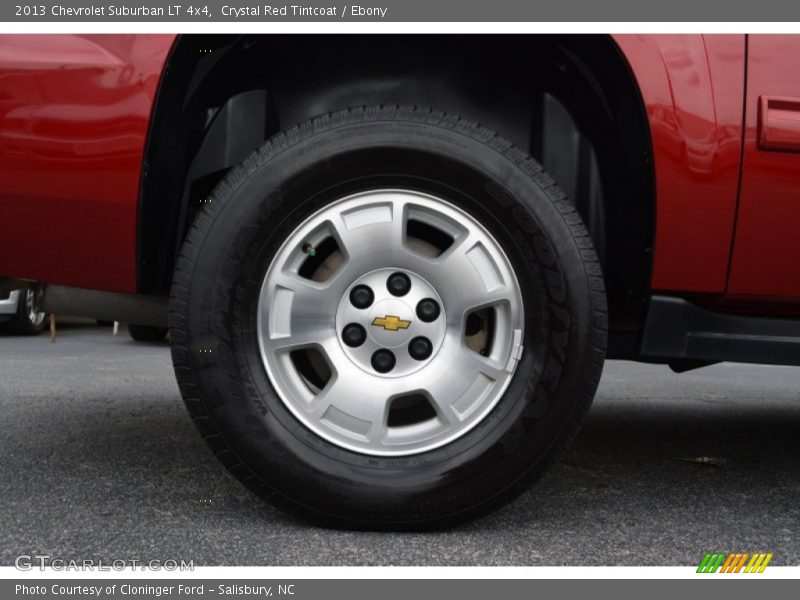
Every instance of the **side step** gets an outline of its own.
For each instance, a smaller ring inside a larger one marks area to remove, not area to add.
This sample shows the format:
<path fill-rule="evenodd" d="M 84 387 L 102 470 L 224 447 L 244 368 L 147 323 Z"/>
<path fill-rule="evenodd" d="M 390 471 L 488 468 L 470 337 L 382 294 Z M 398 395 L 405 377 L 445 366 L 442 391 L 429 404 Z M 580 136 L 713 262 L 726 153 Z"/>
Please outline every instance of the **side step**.
<path fill-rule="evenodd" d="M 683 299 L 660 295 L 652 295 L 642 333 L 640 352 L 642 358 L 662 362 L 679 364 L 694 361 L 709 363 L 724 361 L 787 365 L 800 365 L 800 320 L 733 315 L 710 311 L 699 307 Z"/>

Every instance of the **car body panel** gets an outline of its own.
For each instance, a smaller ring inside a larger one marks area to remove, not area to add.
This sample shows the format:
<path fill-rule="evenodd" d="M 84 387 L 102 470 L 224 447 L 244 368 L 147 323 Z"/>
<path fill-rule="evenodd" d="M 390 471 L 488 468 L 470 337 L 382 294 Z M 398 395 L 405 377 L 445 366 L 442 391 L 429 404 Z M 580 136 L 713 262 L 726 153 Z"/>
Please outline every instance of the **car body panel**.
<path fill-rule="evenodd" d="M 5 297 L 0 296 L 0 318 L 16 314 L 18 306 L 20 292 L 19 290 L 15 290 Z"/>
<path fill-rule="evenodd" d="M 650 123 L 655 166 L 657 205 L 654 257 L 651 286 L 654 290 L 720 294 L 725 292 L 730 251 L 735 218 L 741 147 L 746 39 L 744 35 L 618 35 L 615 39 L 629 62 L 640 88 Z"/>
<path fill-rule="evenodd" d="M 759 146 L 759 99 L 766 96 L 782 98 L 791 103 L 783 118 L 800 117 L 797 108 L 800 102 L 800 35 L 753 35 L 749 38 L 746 124 L 741 193 L 728 292 L 732 298 L 800 302 L 800 177 L 800 154 L 796 149 L 767 149 Z"/>
<path fill-rule="evenodd" d="M 6 277 L 17 277 L 75 286 L 123 292 L 136 292 L 136 233 L 140 177 L 149 121 L 163 67 L 175 37 L 166 35 L 0 35 L 0 211 L 4 230 L 0 240 L 0 273 Z"/>

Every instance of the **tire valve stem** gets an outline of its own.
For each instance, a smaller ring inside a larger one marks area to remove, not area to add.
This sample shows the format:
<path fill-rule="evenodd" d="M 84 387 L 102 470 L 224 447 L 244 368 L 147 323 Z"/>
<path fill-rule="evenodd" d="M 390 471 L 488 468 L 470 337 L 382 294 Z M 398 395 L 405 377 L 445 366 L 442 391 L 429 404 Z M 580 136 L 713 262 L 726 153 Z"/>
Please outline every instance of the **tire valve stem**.
<path fill-rule="evenodd" d="M 309 256 L 312 257 L 316 256 L 316 250 L 313 245 L 307 242 L 305 243 L 304 243 L 302 247 L 302 251 Z"/>

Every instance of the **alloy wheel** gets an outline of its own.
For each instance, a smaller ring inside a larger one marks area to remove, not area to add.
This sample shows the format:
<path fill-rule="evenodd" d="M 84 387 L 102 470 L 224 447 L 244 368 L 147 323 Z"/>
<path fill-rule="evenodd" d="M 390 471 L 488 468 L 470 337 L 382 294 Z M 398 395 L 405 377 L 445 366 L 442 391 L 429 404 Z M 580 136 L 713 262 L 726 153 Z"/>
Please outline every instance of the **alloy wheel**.
<path fill-rule="evenodd" d="M 272 260 L 262 284 L 258 306 L 258 338 L 262 359 L 271 383 L 284 404 L 303 425 L 332 444 L 351 451 L 378 456 L 401 456 L 428 451 L 458 439 L 484 420 L 505 393 L 522 352 L 523 302 L 510 260 L 490 233 L 474 218 L 443 199 L 417 191 L 387 189 L 360 193 L 335 201 L 311 216 L 290 234 Z"/>

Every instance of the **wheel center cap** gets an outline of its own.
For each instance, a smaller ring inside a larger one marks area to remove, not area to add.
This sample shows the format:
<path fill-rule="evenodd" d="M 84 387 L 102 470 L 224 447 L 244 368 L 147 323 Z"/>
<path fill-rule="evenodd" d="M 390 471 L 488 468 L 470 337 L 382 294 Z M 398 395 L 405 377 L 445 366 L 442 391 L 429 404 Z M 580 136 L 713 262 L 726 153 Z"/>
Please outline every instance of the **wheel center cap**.
<path fill-rule="evenodd" d="M 367 273 L 351 284 L 340 301 L 336 319 L 341 347 L 350 359 L 361 368 L 374 375 L 384 377 L 395 377 L 404 376 L 419 370 L 433 358 L 445 339 L 446 320 L 441 299 L 431 284 L 412 271 L 394 268 L 385 268 Z M 425 319 L 419 317 L 416 310 L 422 301 L 433 304 L 439 309 L 433 317 L 430 312 L 422 313 Z M 359 298 L 373 298 L 368 306 Z M 362 296 L 350 293 L 357 288 L 361 290 Z"/>
<path fill-rule="evenodd" d="M 395 348 L 408 342 L 411 333 L 416 329 L 416 325 L 413 311 L 405 302 L 395 299 L 387 299 L 376 303 L 370 310 L 368 320 L 369 324 L 368 335 L 377 343 L 388 348 Z"/>

